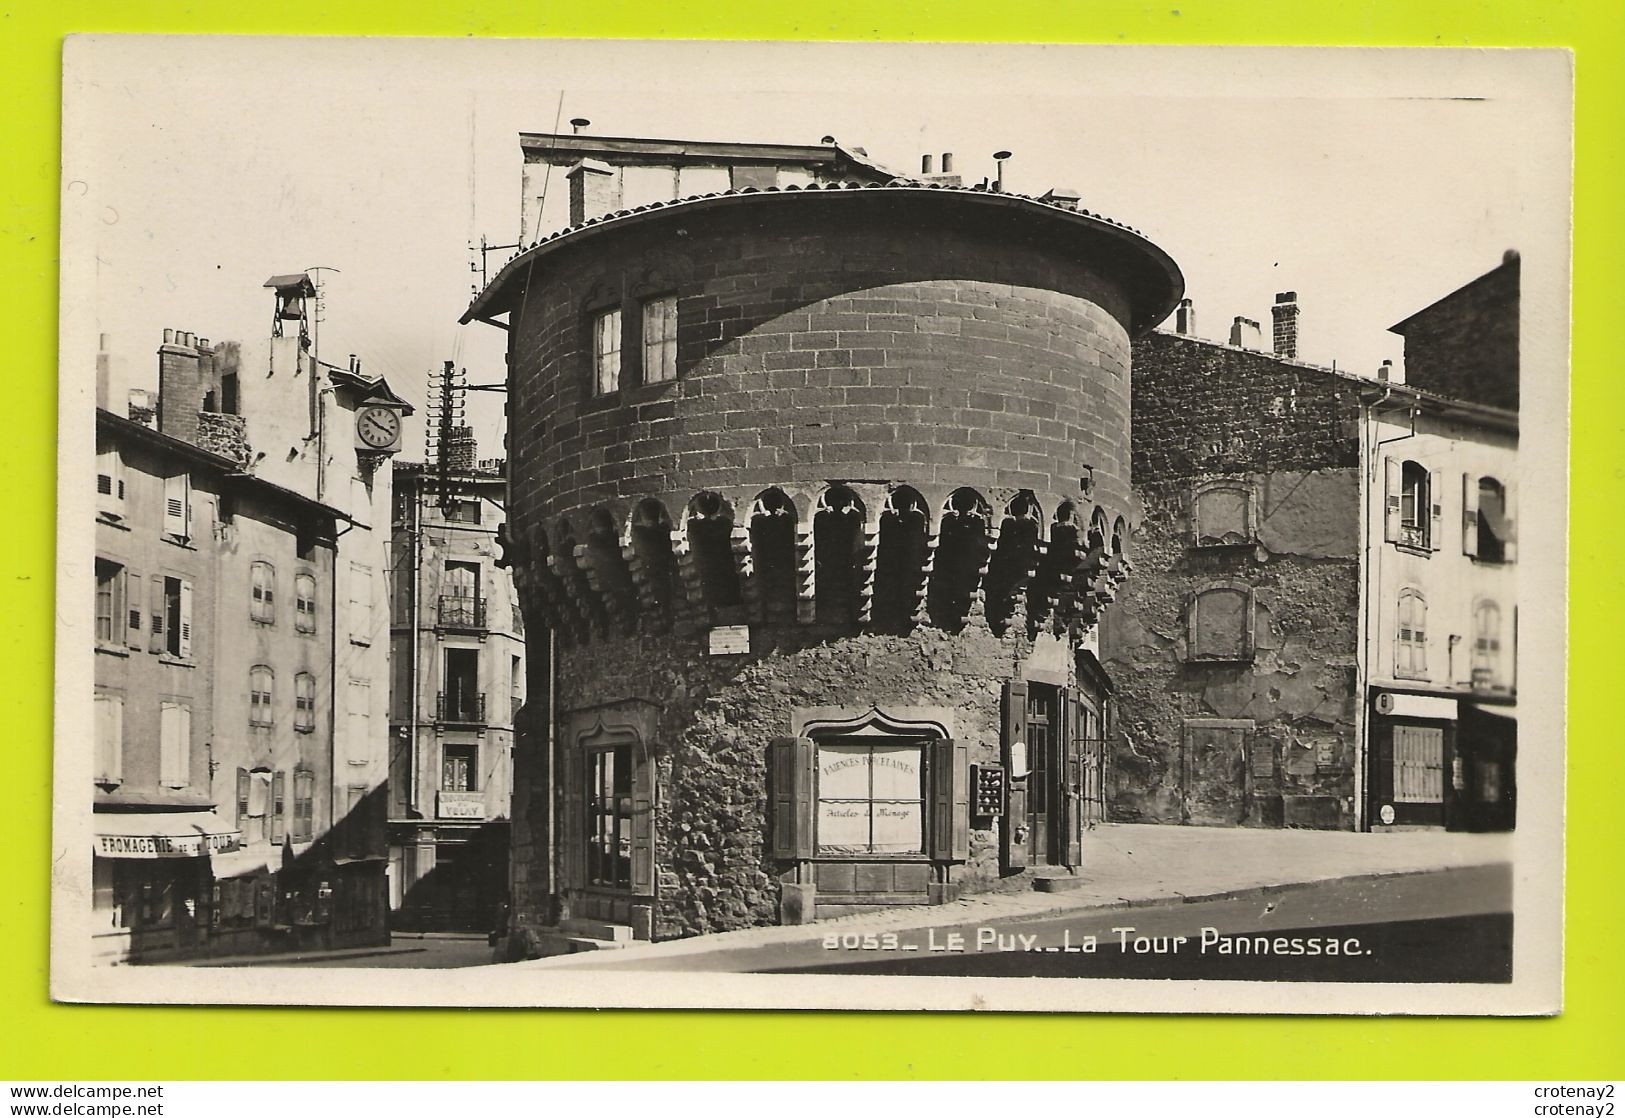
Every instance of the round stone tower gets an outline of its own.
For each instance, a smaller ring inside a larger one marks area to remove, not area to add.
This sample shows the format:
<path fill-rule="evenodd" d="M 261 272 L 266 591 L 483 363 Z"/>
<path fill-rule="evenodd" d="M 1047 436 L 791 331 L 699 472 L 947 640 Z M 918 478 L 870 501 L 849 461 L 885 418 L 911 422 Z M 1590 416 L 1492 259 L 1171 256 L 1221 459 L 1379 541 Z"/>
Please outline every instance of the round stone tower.
<path fill-rule="evenodd" d="M 1100 781 L 1098 744 L 1108 731 L 1110 685 L 1092 651 L 1095 622 L 1129 568 L 1130 338 L 1166 317 L 1183 292 L 1175 263 L 1136 231 L 1062 201 L 899 181 L 881 185 L 728 192 L 611 213 L 554 234 L 514 257 L 468 311 L 464 321 L 508 319 L 510 508 L 505 540 L 524 612 L 532 670 L 515 755 L 514 912 L 522 935 L 538 943 L 551 926 L 576 934 L 665 938 L 755 924 L 797 922 L 859 906 L 942 901 L 1020 873 L 1062 873 L 1079 864 Z"/>

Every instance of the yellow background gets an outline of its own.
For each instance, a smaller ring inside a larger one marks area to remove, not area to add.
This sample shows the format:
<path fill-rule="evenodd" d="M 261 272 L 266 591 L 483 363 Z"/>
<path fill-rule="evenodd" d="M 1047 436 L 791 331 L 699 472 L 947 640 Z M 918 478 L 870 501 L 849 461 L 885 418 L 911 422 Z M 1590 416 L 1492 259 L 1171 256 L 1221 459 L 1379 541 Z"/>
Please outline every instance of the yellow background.
<path fill-rule="evenodd" d="M 948 0 L 814 0 L 749 6 L 715 0 L 475 5 L 423 0 L 285 5 L 218 0 L 171 3 L 83 0 L 73 4 L 13 5 L 0 13 L 0 100 L 7 180 L 0 188 L 6 390 L 0 466 L 9 511 L 0 577 L 0 683 L 6 700 L 4 872 L 0 911 L 4 1000 L 0 1079 L 727 1077 L 1386 1078 L 1609 1078 L 1625 1072 L 1624 967 L 1625 744 L 1613 709 L 1621 688 L 1622 459 L 1621 214 L 1625 188 L 1625 4 L 1522 0 L 1168 1 Z M 73 31 L 1016 41 L 1573 47 L 1577 70 L 1572 489 L 1566 1011 L 1559 1019 L 1512 1020 L 1181 1018 L 850 1014 L 91 1008 L 50 1004 L 47 990 L 54 527 L 57 189 L 61 36 Z"/>

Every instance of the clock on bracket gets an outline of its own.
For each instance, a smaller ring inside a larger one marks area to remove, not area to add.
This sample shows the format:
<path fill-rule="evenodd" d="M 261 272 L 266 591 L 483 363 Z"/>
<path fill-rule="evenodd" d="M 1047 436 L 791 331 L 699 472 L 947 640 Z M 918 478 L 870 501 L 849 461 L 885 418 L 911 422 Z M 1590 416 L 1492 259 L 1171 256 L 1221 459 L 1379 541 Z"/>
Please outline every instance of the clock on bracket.
<path fill-rule="evenodd" d="M 356 415 L 356 432 L 359 449 L 381 454 L 394 452 L 400 448 L 402 423 L 400 414 L 392 408 L 382 405 L 370 405 L 360 409 Z"/>

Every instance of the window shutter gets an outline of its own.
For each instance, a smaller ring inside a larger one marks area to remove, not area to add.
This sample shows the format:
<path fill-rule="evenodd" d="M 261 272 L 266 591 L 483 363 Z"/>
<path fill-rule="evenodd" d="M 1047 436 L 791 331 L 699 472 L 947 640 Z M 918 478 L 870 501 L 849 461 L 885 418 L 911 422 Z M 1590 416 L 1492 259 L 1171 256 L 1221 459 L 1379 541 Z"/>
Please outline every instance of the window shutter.
<path fill-rule="evenodd" d="M 281 844 L 286 832 L 285 822 L 287 809 L 285 770 L 276 770 L 272 776 L 272 803 L 271 842 Z"/>
<path fill-rule="evenodd" d="M 649 896 L 654 893 L 653 825 L 651 764 L 646 760 L 634 760 L 632 819 L 631 888 L 634 895 Z"/>
<path fill-rule="evenodd" d="M 772 788 L 772 806 L 770 855 L 781 860 L 801 860 L 811 858 L 814 850 L 813 819 L 815 744 L 810 738 L 776 737 L 770 745 Z"/>
<path fill-rule="evenodd" d="M 123 700 L 119 696 L 99 695 L 95 699 L 96 761 L 94 777 L 96 783 L 116 784 L 122 780 Z"/>
<path fill-rule="evenodd" d="M 969 854 L 969 797 L 968 750 L 965 744 L 948 739 L 931 742 L 931 837 L 930 858 L 940 861 L 965 861 Z"/>
<path fill-rule="evenodd" d="M 142 595 L 145 585 L 141 575 L 134 572 L 127 572 L 125 576 L 126 587 L 124 596 L 126 615 L 126 644 L 131 650 L 139 651 L 141 647 L 142 621 Z"/>
<path fill-rule="evenodd" d="M 1441 550 L 1443 545 L 1442 520 L 1443 470 L 1434 470 L 1429 472 L 1429 481 L 1427 498 L 1431 507 L 1431 516 L 1429 528 L 1428 545 L 1431 550 Z"/>
<path fill-rule="evenodd" d="M 188 523 L 189 519 L 188 500 L 189 477 L 185 473 L 166 477 L 164 485 L 164 508 L 163 531 L 168 535 L 181 539 L 188 538 Z"/>
<path fill-rule="evenodd" d="M 192 586 L 189 580 L 181 580 L 179 593 L 180 597 L 179 615 L 180 619 L 180 630 L 178 638 L 178 655 L 182 658 L 190 658 L 192 654 L 191 644 L 192 638 Z"/>
<path fill-rule="evenodd" d="M 1064 850 L 1064 864 L 1074 869 L 1081 864 L 1081 841 L 1084 824 L 1084 752 L 1085 720 L 1083 706 L 1075 690 L 1065 688 L 1062 693 L 1062 746 L 1063 750 L 1062 791 Z"/>
<path fill-rule="evenodd" d="M 190 708 L 182 704 L 164 703 L 161 708 L 160 743 L 160 784 L 177 788 L 186 786 L 189 782 Z"/>
<path fill-rule="evenodd" d="M 1007 813 L 1002 822 L 1005 867 L 1015 869 L 1027 866 L 1027 845 L 1024 834 L 1027 823 L 1026 792 L 1025 779 L 1018 782 L 1014 765 L 1014 745 L 1018 742 L 1025 744 L 1028 736 L 1027 719 L 1027 686 L 1025 680 L 1015 679 L 1004 684 L 1003 703 L 1002 759 L 1007 775 Z M 1017 842 L 1016 833 L 1019 827 L 1023 832 L 1023 838 Z"/>
<path fill-rule="evenodd" d="M 1515 562 L 1517 558 L 1517 533 L 1515 515 L 1515 485 L 1510 481 L 1505 484 L 1504 494 L 1503 527 L 1504 540 L 1503 547 L 1503 557 L 1505 562 Z"/>
<path fill-rule="evenodd" d="M 1464 473 L 1462 479 L 1463 512 L 1462 521 L 1462 553 L 1469 556 L 1478 556 L 1478 481 L 1471 473 Z"/>
<path fill-rule="evenodd" d="M 163 652 L 165 647 L 164 637 L 165 589 L 163 575 L 153 575 L 149 586 L 151 591 L 148 606 L 150 617 L 150 626 L 148 647 L 150 652 L 159 653 Z"/>
<path fill-rule="evenodd" d="M 571 748 L 563 750 L 561 775 L 563 791 L 560 829 L 562 848 L 559 869 L 560 877 L 559 890 L 580 886 L 584 880 L 584 858 L 588 832 L 584 808 L 584 784 L 586 779 L 579 750 Z"/>
<path fill-rule="evenodd" d="M 1389 542 L 1396 542 L 1400 539 L 1402 522 L 1401 504 L 1402 484 L 1402 462 L 1388 456 L 1384 461 L 1385 484 L 1384 489 L 1384 541 Z"/>
<path fill-rule="evenodd" d="M 236 772 L 236 791 L 237 825 L 240 831 L 244 828 L 245 819 L 248 815 L 250 810 L 250 773 L 245 767 L 237 767 Z"/>

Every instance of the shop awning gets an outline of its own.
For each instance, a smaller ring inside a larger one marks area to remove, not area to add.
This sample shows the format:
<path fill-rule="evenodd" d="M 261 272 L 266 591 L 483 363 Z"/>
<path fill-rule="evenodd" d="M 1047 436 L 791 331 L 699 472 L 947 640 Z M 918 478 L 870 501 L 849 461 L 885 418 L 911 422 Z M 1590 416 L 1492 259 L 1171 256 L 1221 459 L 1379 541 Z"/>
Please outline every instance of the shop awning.
<path fill-rule="evenodd" d="M 238 850 L 242 834 L 228 826 L 211 810 L 181 811 L 99 812 L 94 815 L 95 839 L 94 853 L 101 857 L 128 859 L 164 859 L 204 857 Z"/>

